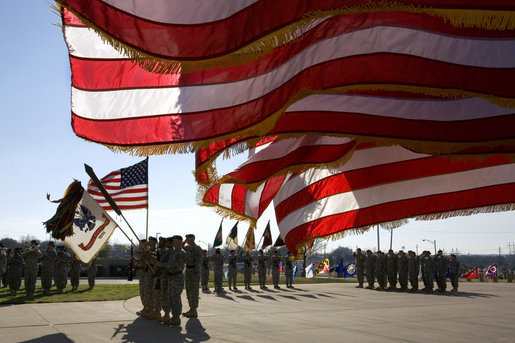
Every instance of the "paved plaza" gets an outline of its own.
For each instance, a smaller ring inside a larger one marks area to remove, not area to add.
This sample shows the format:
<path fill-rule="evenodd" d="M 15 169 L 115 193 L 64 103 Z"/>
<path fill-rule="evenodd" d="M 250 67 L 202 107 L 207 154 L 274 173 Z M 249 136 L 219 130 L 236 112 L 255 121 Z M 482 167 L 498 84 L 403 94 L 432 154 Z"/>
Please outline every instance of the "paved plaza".
<path fill-rule="evenodd" d="M 223 297 L 201 292 L 199 319 L 182 318 L 182 327 L 170 327 L 136 316 L 135 312 L 141 308 L 139 297 L 121 301 L 44 304 L 0 305 L 0 342 L 206 342 L 384 342 L 515 342 L 515 284 L 503 283 L 461 282 L 459 294 L 432 294 L 356 289 L 353 283 L 343 283 L 299 285 L 297 289 L 286 289 L 262 291 L 258 290 L 227 292 Z M 188 310 L 185 295 L 183 299 L 184 310 Z"/>

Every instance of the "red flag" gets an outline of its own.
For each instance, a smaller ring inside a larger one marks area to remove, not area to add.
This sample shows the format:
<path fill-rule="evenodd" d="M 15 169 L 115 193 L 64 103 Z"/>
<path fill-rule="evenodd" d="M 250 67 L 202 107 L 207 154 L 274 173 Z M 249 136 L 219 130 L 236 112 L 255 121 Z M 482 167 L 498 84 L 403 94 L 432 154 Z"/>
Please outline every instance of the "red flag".
<path fill-rule="evenodd" d="M 476 266 L 473 270 L 466 273 L 461 276 L 461 278 L 467 279 L 478 278 L 479 276 L 478 271 L 478 267 Z"/>

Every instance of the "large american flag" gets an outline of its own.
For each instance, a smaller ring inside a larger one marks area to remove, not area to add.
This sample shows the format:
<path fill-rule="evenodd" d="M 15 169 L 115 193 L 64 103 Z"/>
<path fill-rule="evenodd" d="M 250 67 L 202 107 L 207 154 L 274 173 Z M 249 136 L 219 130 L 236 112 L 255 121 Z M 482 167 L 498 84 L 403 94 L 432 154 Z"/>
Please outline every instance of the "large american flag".
<path fill-rule="evenodd" d="M 132 166 L 111 172 L 100 180 L 102 184 L 121 210 L 140 209 L 148 208 L 148 158 Z M 105 210 L 113 210 L 93 181 L 91 179 L 88 183 L 87 191 L 101 206 Z"/>

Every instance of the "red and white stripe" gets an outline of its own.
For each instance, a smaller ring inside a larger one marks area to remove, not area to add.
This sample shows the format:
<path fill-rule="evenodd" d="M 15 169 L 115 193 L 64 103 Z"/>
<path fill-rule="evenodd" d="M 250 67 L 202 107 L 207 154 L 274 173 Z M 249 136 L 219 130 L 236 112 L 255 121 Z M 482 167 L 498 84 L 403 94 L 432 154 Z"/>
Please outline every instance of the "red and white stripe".
<path fill-rule="evenodd" d="M 241 1 L 237 0 L 204 1 L 199 0 L 193 1 L 142 0 L 138 1 L 108 0 L 60 0 L 59 2 L 68 7 L 110 36 L 113 37 L 127 46 L 157 57 L 179 60 L 193 60 L 213 58 L 233 52 L 251 43 L 260 41 L 263 36 L 300 21 L 307 14 L 318 11 L 331 10 L 344 7 L 357 7 L 370 4 L 370 0 L 356 0 L 352 1 L 332 0 L 307 1 L 289 0 L 278 1 L 274 0 Z M 468 0 L 454 1 L 434 0 L 430 2 L 431 8 L 491 9 L 509 9 L 514 7 L 512 2 L 506 0 L 496 1 L 476 0 L 473 4 Z M 409 6 L 423 5 L 420 8 L 428 7 L 427 1 L 417 1 L 397 0 L 394 4 L 405 4 Z"/>
<path fill-rule="evenodd" d="M 266 209 L 288 177 L 284 175 L 279 176 L 271 177 L 259 186 L 256 191 L 252 191 L 242 184 L 230 184 L 222 183 L 209 188 L 203 197 L 203 205 L 211 206 L 215 206 L 229 212 L 249 219 L 253 221 L 258 219 Z"/>
<path fill-rule="evenodd" d="M 100 180 L 106 190 L 121 210 L 141 209 L 148 208 L 148 184 L 141 184 L 121 189 L 121 171 L 117 170 L 110 173 Z M 113 210 L 93 181 L 91 179 L 88 183 L 87 191 L 100 205 L 105 210 Z"/>
<path fill-rule="evenodd" d="M 481 207 L 502 205 L 496 210 L 504 210 L 503 204 L 515 204 L 515 166 L 506 156 L 495 155 L 479 160 L 455 160 L 414 153 L 398 146 L 386 147 L 377 147 L 364 144 L 358 147 L 349 161 L 343 166 L 335 170 L 311 169 L 290 178 L 281 188 L 274 200 L 277 220 L 280 232 L 289 248 L 294 249 L 297 244 L 322 236 L 326 236 L 354 228 L 364 228 L 377 224 L 392 222 L 408 218 L 445 212 L 450 216 Z"/>
<path fill-rule="evenodd" d="M 443 90 L 452 89 L 505 98 L 515 98 L 515 91 L 509 82 L 515 77 L 515 40 L 511 32 L 449 28 L 440 18 L 440 31 L 417 27 L 420 19 L 413 25 L 397 26 L 393 15 L 385 15 L 361 27 L 357 17 L 345 16 L 325 20 L 305 34 L 319 33 L 312 38 L 295 41 L 254 62 L 236 67 L 222 68 L 182 75 L 149 73 L 104 44 L 100 38 L 83 26 L 65 25 L 65 36 L 70 49 L 72 72 L 72 125 L 79 136 L 102 143 L 118 145 L 141 145 L 167 143 L 182 143 L 203 140 L 214 140 L 219 136 L 232 134 L 249 135 L 261 134 L 254 126 L 268 118 L 304 89 L 323 90 L 338 87 L 377 84 L 385 84 L 426 87 Z M 340 30 L 339 20 L 355 20 L 353 30 Z M 361 125 L 355 131 L 366 131 L 366 125 Z M 380 119 L 395 121 L 399 119 L 383 117 L 379 114 Z"/>

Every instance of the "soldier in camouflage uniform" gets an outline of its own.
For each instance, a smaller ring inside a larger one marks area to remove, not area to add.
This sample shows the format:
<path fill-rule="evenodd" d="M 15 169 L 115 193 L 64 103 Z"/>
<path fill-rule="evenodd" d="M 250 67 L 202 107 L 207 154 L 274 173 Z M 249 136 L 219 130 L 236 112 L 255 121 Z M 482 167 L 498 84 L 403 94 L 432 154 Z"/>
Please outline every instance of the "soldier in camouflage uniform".
<path fill-rule="evenodd" d="M 140 299 L 143 305 L 143 309 L 136 312 L 137 315 L 146 316 L 150 313 L 151 309 L 151 303 L 149 297 L 147 284 L 150 282 L 150 276 L 151 272 L 150 267 L 148 263 L 149 247 L 149 243 L 145 238 L 140 241 L 138 252 L 138 257 L 132 257 L 135 262 L 136 273 L 138 278 L 139 283 L 139 287 Z"/>
<path fill-rule="evenodd" d="M 15 248 L 12 253 L 12 255 L 8 256 L 8 281 L 10 292 L 10 294 L 15 296 L 20 288 L 21 284 L 22 271 L 23 267 L 23 259 L 21 255 L 21 248 Z"/>
<path fill-rule="evenodd" d="M 210 258 L 213 264 L 214 274 L 214 283 L 215 291 L 218 295 L 219 294 L 223 292 L 222 282 L 223 284 L 223 272 L 224 258 L 221 254 L 219 248 L 217 248 L 214 255 Z"/>
<path fill-rule="evenodd" d="M 237 290 L 236 284 L 237 278 L 237 264 L 238 256 L 236 255 L 234 250 L 231 250 L 228 262 L 228 282 L 229 290 L 231 290 L 232 285 L 232 289 Z"/>
<path fill-rule="evenodd" d="M 434 274 L 434 263 L 432 257 L 431 259 L 431 254 L 429 251 L 425 251 L 423 256 L 421 265 L 422 267 L 422 271 L 424 282 L 425 287 L 424 287 L 423 291 L 430 292 L 432 292 L 434 287 L 434 282 L 433 278 Z"/>
<path fill-rule="evenodd" d="M 88 265 L 87 269 L 88 279 L 88 283 L 89 289 L 93 289 L 95 285 L 95 280 L 97 273 L 98 269 L 97 264 L 97 258 L 93 258 Z"/>
<path fill-rule="evenodd" d="M 3 289 L 3 287 L 7 287 L 5 283 L 3 283 L 4 275 L 6 271 L 7 263 L 7 257 L 6 250 L 7 250 L 1 242 L 0 244 L 0 285 Z M 4 284 L 2 285 L 1 285 L 2 283 Z"/>
<path fill-rule="evenodd" d="M 391 290 L 395 290 L 396 288 L 397 283 L 398 263 L 397 256 L 391 248 L 386 255 L 385 259 L 386 269 L 387 276 L 389 285 L 388 289 Z"/>
<path fill-rule="evenodd" d="M 160 301 L 161 295 L 159 287 L 160 287 L 159 276 L 159 268 L 155 267 L 158 255 L 157 245 L 158 241 L 156 237 L 149 236 L 150 258 L 149 264 L 153 266 L 153 271 L 150 275 L 149 289 L 148 291 L 150 295 L 151 308 L 151 312 L 148 316 L 149 319 L 154 319 L 158 320 L 161 319 L 161 305 Z"/>
<path fill-rule="evenodd" d="M 185 285 L 189 307 L 190 307 L 189 311 L 182 314 L 188 318 L 196 318 L 198 315 L 197 311 L 199 299 L 199 291 L 200 273 L 202 257 L 202 250 L 199 246 L 195 244 L 195 235 L 191 234 L 188 234 L 184 243 L 183 248 L 185 252 Z"/>
<path fill-rule="evenodd" d="M 381 251 L 377 251 L 376 255 L 375 266 L 376 277 L 378 284 L 377 290 L 384 290 L 386 285 L 386 278 L 385 257 L 384 255 Z"/>
<path fill-rule="evenodd" d="M 458 290 L 458 284 L 460 272 L 460 262 L 456 260 L 456 256 L 455 254 L 451 254 L 448 261 L 450 272 L 449 271 L 450 277 L 450 281 L 453 288 L 452 288 L 451 292 L 457 292 Z"/>
<path fill-rule="evenodd" d="M 74 253 L 71 259 L 70 270 L 70 281 L 72 288 L 72 292 L 73 292 L 77 291 L 79 284 L 81 268 L 81 262 Z"/>
<path fill-rule="evenodd" d="M 259 250 L 258 261 L 257 269 L 258 271 L 258 278 L 261 290 L 262 289 L 267 289 L 266 282 L 266 258 L 263 253 L 262 249 Z"/>
<path fill-rule="evenodd" d="M 367 250 L 364 260 L 364 266 L 366 274 L 368 285 L 367 289 L 374 289 L 375 277 L 375 256 L 373 255 L 371 250 Z"/>
<path fill-rule="evenodd" d="M 286 287 L 289 288 L 294 288 L 292 284 L 293 280 L 293 269 L 292 256 L 291 252 L 288 251 L 288 255 L 284 257 L 284 270 Z"/>
<path fill-rule="evenodd" d="M 26 295 L 29 299 L 33 299 L 35 290 L 36 280 L 38 272 L 39 266 L 39 261 L 41 253 L 38 249 L 39 244 L 36 240 L 32 240 L 28 248 L 22 255 L 25 264 L 24 273 L 24 283 L 26 291 Z"/>
<path fill-rule="evenodd" d="M 40 260 L 41 260 L 41 281 L 43 292 L 43 294 L 48 294 L 52 286 L 52 280 L 54 275 L 55 263 L 57 256 L 56 252 L 54 249 L 54 242 L 49 242 L 46 250 L 42 252 Z"/>
<path fill-rule="evenodd" d="M 184 288 L 184 276 L 183 272 L 185 263 L 185 252 L 182 248 L 182 237 L 177 235 L 172 237 L 172 242 L 173 248 L 171 251 L 167 262 L 162 263 L 158 261 L 158 265 L 163 267 L 167 270 L 169 278 L 170 297 L 172 318 L 166 323 L 170 325 L 180 325 L 181 323 L 180 317 L 182 310 L 181 294 Z"/>
<path fill-rule="evenodd" d="M 397 254 L 398 256 L 397 262 L 398 266 L 398 270 L 400 289 L 401 291 L 405 291 L 407 290 L 408 280 L 408 264 L 406 255 L 401 249 Z"/>
<path fill-rule="evenodd" d="M 253 266 L 252 266 L 254 258 L 250 255 L 248 250 L 246 250 L 246 251 L 242 258 L 243 264 L 243 272 L 245 289 L 250 290 L 251 286 L 250 287 L 251 282 L 252 270 Z"/>
<path fill-rule="evenodd" d="M 276 249 L 271 257 L 272 277 L 272 281 L 275 289 L 279 289 L 280 288 L 279 284 L 280 274 L 280 267 L 281 259 L 278 255 L 278 251 Z"/>
<path fill-rule="evenodd" d="M 411 287 L 410 291 L 417 291 L 418 289 L 418 278 L 420 266 L 419 263 L 419 259 L 416 255 L 415 252 L 410 250 L 411 251 L 408 251 L 407 261 L 408 267 L 408 274 L 409 280 Z"/>
<path fill-rule="evenodd" d="M 359 284 L 355 287 L 358 288 L 363 288 L 364 278 L 364 261 L 365 257 L 362 253 L 360 248 L 357 248 L 356 252 L 352 253 L 355 259 L 356 272 L 358 283 Z"/>
<path fill-rule="evenodd" d="M 57 250 L 56 267 L 55 273 L 56 275 L 56 285 L 58 293 L 62 293 L 65 288 L 66 288 L 70 262 L 71 258 L 70 254 L 66 253 L 66 248 L 63 246 L 58 246 Z"/>
<path fill-rule="evenodd" d="M 161 305 L 161 309 L 163 310 L 164 314 L 160 319 L 161 322 L 167 322 L 171 319 L 170 316 L 170 293 L 168 272 L 165 268 L 161 266 L 160 269 L 161 269 L 160 276 L 160 285 L 161 297 L 160 301 Z M 160 255 L 158 260 L 160 264 L 167 263 L 170 257 L 171 251 L 173 247 L 173 241 L 171 237 L 165 239 L 165 245 L 164 249 L 160 250 Z"/>
<path fill-rule="evenodd" d="M 443 254 L 442 250 L 439 250 L 437 255 L 434 258 L 434 262 L 436 275 L 436 279 L 438 287 L 437 291 L 441 292 L 445 292 L 446 290 L 446 277 L 448 265 L 448 260 Z"/>
<path fill-rule="evenodd" d="M 207 256 L 207 252 L 206 250 L 202 250 L 201 271 L 201 280 L 202 290 L 204 291 L 208 291 L 209 293 L 208 281 L 209 283 L 209 259 Z"/>

